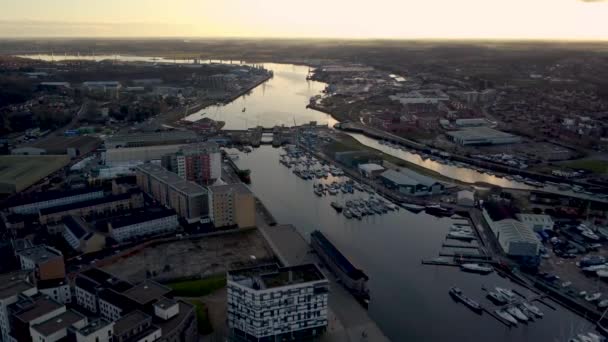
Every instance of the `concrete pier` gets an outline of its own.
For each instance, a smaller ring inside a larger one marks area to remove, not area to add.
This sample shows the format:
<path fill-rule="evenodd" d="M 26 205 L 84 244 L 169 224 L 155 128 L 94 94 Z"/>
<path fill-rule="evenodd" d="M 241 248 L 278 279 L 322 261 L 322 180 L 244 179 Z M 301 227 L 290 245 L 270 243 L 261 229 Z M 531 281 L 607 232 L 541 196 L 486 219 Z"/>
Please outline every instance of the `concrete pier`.
<path fill-rule="evenodd" d="M 261 217 L 258 221 L 258 228 L 268 242 L 280 261 L 288 265 L 314 262 L 321 265 L 323 271 L 330 281 L 329 312 L 329 319 L 327 332 L 321 337 L 321 341 L 341 342 L 368 341 L 390 341 L 371 318 L 368 313 L 343 286 L 337 283 L 336 279 L 322 264 L 307 242 L 293 226 L 287 225 L 268 226 Z"/>

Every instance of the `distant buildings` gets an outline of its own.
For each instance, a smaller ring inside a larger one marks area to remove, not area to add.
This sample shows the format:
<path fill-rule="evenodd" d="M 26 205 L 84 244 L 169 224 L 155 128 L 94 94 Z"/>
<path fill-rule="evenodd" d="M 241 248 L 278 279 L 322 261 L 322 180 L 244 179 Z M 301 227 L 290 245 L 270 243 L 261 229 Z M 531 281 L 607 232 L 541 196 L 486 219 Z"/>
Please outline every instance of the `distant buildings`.
<path fill-rule="evenodd" d="M 63 228 L 62 235 L 64 239 L 74 250 L 85 253 L 89 253 L 98 251 L 104 248 L 106 244 L 106 238 L 97 232 L 79 217 L 75 216 L 66 216 L 62 222 Z"/>
<path fill-rule="evenodd" d="M 407 195 L 420 196 L 436 194 L 442 193 L 445 187 L 442 183 L 430 177 L 425 176 L 408 169 L 404 168 L 399 171 L 392 170 L 388 170 L 380 174 L 379 178 L 386 187 Z"/>
<path fill-rule="evenodd" d="M 463 129 L 456 131 L 451 131 L 446 133 L 448 137 L 452 139 L 456 143 L 464 146 L 485 145 L 511 144 L 521 142 L 521 138 L 517 136 L 487 127 L 472 127 L 470 128 Z"/>
<path fill-rule="evenodd" d="M 255 217 L 255 199 L 251 191 L 243 183 L 236 183 L 234 184 L 212 186 L 208 188 L 209 194 L 210 218 L 216 227 L 234 226 L 238 226 L 239 228 L 252 227 L 256 226 Z"/>
<path fill-rule="evenodd" d="M 130 134 L 116 135 L 106 138 L 104 142 L 106 149 L 122 148 L 127 147 L 137 147 L 163 145 L 173 145 L 193 143 L 197 142 L 198 138 L 195 132 L 187 131 L 167 131 L 165 132 L 137 133 Z"/>
<path fill-rule="evenodd" d="M 174 209 L 178 214 L 190 223 L 209 220 L 208 190 L 197 184 L 183 179 L 176 174 L 167 170 L 160 166 L 148 163 L 136 167 L 137 185 L 144 191 L 162 204 Z"/>
<path fill-rule="evenodd" d="M 206 142 L 184 146 L 176 153 L 165 156 L 162 160 L 162 166 L 175 173 L 184 179 L 195 182 L 199 184 L 209 185 L 221 177 L 221 172 L 222 168 L 221 161 L 222 159 L 219 147 L 216 143 Z"/>
<path fill-rule="evenodd" d="M 282 268 L 275 265 L 269 265 L 231 271 L 227 275 L 227 298 L 228 324 L 235 337 L 247 341 L 273 341 L 282 340 L 284 336 L 290 340 L 304 340 L 316 337 L 324 332 L 328 323 L 328 315 L 327 311 L 329 287 L 328 281 L 315 264 L 302 265 Z"/>
<path fill-rule="evenodd" d="M 174 232 L 179 226 L 177 215 L 173 209 L 166 209 L 152 212 L 150 211 L 132 214 L 127 216 L 122 216 L 111 220 L 108 224 L 108 230 L 110 234 L 116 241 L 121 242 L 144 236 L 149 236 L 164 233 Z"/>
<path fill-rule="evenodd" d="M 135 147 L 115 148 L 107 149 L 104 153 L 104 161 L 107 166 L 114 167 L 123 165 L 132 166 L 155 160 L 161 160 L 163 156 L 177 152 L 183 145 L 179 144 L 177 145 L 160 145 L 140 147 Z"/>

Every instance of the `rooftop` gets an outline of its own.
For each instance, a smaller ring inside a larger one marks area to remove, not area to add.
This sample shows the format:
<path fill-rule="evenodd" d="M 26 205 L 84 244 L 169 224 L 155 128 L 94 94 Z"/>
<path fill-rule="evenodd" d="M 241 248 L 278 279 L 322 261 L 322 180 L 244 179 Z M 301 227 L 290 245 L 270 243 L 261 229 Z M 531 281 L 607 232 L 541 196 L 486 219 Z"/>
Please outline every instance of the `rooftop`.
<path fill-rule="evenodd" d="M 361 270 L 357 268 L 332 244 L 320 231 L 317 230 L 311 233 L 311 239 L 315 239 L 317 243 L 321 246 L 326 253 L 334 259 L 337 265 L 351 278 L 357 280 L 363 278 L 368 279 L 367 275 Z"/>
<path fill-rule="evenodd" d="M 35 288 L 35 286 L 29 283 L 28 279 L 32 273 L 29 271 L 18 271 L 16 272 L 8 273 L 0 275 L 0 299 L 3 299 L 17 295 L 29 289 Z"/>
<path fill-rule="evenodd" d="M 151 316 L 150 316 L 139 310 L 136 310 L 120 318 L 119 320 L 115 321 L 114 330 L 115 335 L 119 336 L 140 325 L 147 321 L 151 321 Z"/>
<path fill-rule="evenodd" d="M 72 310 L 69 310 L 61 314 L 43 322 L 32 326 L 33 329 L 37 331 L 44 336 L 48 336 L 71 326 L 75 323 L 86 319 L 86 317 Z"/>
<path fill-rule="evenodd" d="M 128 297 L 136 302 L 141 305 L 144 305 L 149 303 L 160 299 L 172 290 L 168 287 L 160 284 L 151 280 L 147 280 L 139 284 L 124 292 L 124 295 Z"/>
<path fill-rule="evenodd" d="M 125 311 L 130 311 L 136 308 L 136 303 L 128 297 L 121 293 L 109 288 L 107 288 L 98 292 L 98 296 L 100 300 L 104 300 L 104 301 Z"/>
<path fill-rule="evenodd" d="M 246 186 L 242 183 L 234 183 L 232 184 L 218 185 L 209 187 L 209 191 L 215 194 L 222 193 L 231 193 L 250 194 L 251 190 Z"/>
<path fill-rule="evenodd" d="M 256 290 L 261 290 L 297 284 L 312 282 L 326 279 L 315 264 L 308 264 L 286 267 L 280 267 L 276 264 L 272 264 L 230 271 L 228 273 L 228 280 Z"/>
<path fill-rule="evenodd" d="M 182 140 L 189 140 L 193 142 L 197 140 L 197 134 L 191 131 L 166 131 L 162 132 L 138 133 L 116 135 L 112 136 L 105 139 L 106 146 L 115 146 L 117 145 L 126 146 L 132 143 L 161 143 L 169 141 Z"/>
<path fill-rule="evenodd" d="M 65 228 L 70 230 L 74 236 L 79 239 L 83 238 L 88 232 L 88 230 L 84 221 L 79 218 L 72 215 L 71 215 L 64 218 L 63 221 Z"/>
<path fill-rule="evenodd" d="M 447 133 L 449 135 L 455 138 L 466 139 L 476 139 L 474 140 L 483 139 L 511 138 L 515 138 L 516 136 L 509 133 L 504 132 L 500 131 L 487 127 L 480 126 L 482 127 L 474 127 L 466 128 L 455 131 L 451 131 Z"/>
<path fill-rule="evenodd" d="M 115 277 L 111 274 L 104 271 L 98 268 L 92 268 L 79 273 L 76 279 L 77 281 L 80 279 L 84 280 L 82 285 L 86 287 L 91 285 L 104 287 L 113 289 L 118 292 L 123 292 L 134 286 L 131 283 Z"/>
<path fill-rule="evenodd" d="M 63 307 L 65 306 L 49 298 L 45 297 L 37 297 L 30 305 L 26 305 L 16 312 L 14 316 L 24 322 L 29 322 L 40 317 Z"/>
<path fill-rule="evenodd" d="M 372 163 L 367 163 L 369 164 L 360 164 L 359 167 L 362 170 L 369 172 L 376 171 L 380 171 L 386 169 L 380 165 Z"/>
<path fill-rule="evenodd" d="M 132 193 L 122 193 L 124 194 L 112 195 L 85 201 L 73 203 L 57 206 L 41 209 L 40 212 L 41 215 L 47 215 L 51 214 L 64 212 L 76 209 L 89 207 L 108 203 L 116 201 L 126 200 L 132 197 Z"/>
<path fill-rule="evenodd" d="M 98 318 L 89 322 L 89 323 L 80 329 L 76 329 L 80 335 L 87 336 L 92 334 L 99 330 L 104 328 L 109 325 L 114 323 L 107 321 L 108 320 L 102 318 Z"/>
<path fill-rule="evenodd" d="M 172 209 L 163 208 L 155 211 L 150 211 L 150 210 L 138 212 L 117 217 L 110 220 L 109 221 L 113 229 L 117 229 L 135 224 L 159 219 L 171 216 L 175 216 L 176 212 Z"/>
<path fill-rule="evenodd" d="M 197 143 L 184 146 L 180 149 L 181 153 L 186 155 L 190 154 L 213 153 L 220 153 L 219 144 L 212 142 L 200 142 L 202 143 Z"/>
<path fill-rule="evenodd" d="M 31 259 L 34 263 L 38 263 L 43 262 L 59 257 L 64 258 L 61 252 L 51 247 L 44 245 L 40 245 L 34 247 L 23 250 L 18 253 L 19 256 Z"/>
<path fill-rule="evenodd" d="M 501 239 L 505 239 L 506 241 L 517 242 L 523 241 L 538 244 L 539 241 L 532 229 L 525 225 L 519 221 L 512 219 L 506 219 L 495 223 L 500 231 L 500 235 Z"/>
<path fill-rule="evenodd" d="M 178 304 L 178 301 L 164 297 L 163 297 L 155 303 L 154 302 L 154 306 L 159 308 L 162 309 L 166 309 L 171 307 L 176 304 Z"/>
<path fill-rule="evenodd" d="M 405 168 L 404 168 L 399 171 L 391 170 L 390 169 L 382 173 L 380 176 L 391 181 L 397 184 L 404 185 L 410 185 L 414 186 L 419 185 L 423 185 L 429 187 L 434 185 L 440 183 L 440 182 L 434 179 Z"/>
<path fill-rule="evenodd" d="M 161 182 L 166 184 L 178 191 L 190 195 L 206 195 L 207 191 L 205 188 L 193 182 L 185 180 L 180 177 L 176 174 L 167 170 L 164 168 L 155 164 L 149 163 L 138 165 L 136 169 L 147 174 Z"/>
<path fill-rule="evenodd" d="M 179 313 L 167 320 L 163 320 L 157 317 L 152 318 L 155 325 L 161 328 L 163 335 L 170 335 L 176 328 L 180 326 L 185 319 L 189 317 L 194 309 L 193 305 L 180 300 L 176 302 L 179 304 Z"/>

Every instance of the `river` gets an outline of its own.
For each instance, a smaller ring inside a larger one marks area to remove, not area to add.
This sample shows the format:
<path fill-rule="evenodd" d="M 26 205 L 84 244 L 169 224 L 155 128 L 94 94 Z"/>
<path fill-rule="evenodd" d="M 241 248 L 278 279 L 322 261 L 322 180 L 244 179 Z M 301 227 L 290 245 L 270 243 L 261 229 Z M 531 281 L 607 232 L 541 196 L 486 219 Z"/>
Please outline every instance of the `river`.
<path fill-rule="evenodd" d="M 306 237 L 315 229 L 319 229 L 355 264 L 366 272 L 370 278 L 369 285 L 371 293 L 370 314 L 389 338 L 394 341 L 567 341 L 572 333 L 589 330 L 592 324 L 560 306 L 556 312 L 539 304 L 545 315 L 541 320 L 509 329 L 487 314 L 479 315 L 451 299 L 447 290 L 453 285 L 461 287 L 465 293 L 485 305 L 489 304 L 481 287 L 506 286 L 527 293 L 524 289 L 495 274 L 484 276 L 465 273 L 456 268 L 441 266 L 423 266 L 420 259 L 436 257 L 442 249 L 446 234 L 452 222 L 451 218 L 437 218 L 423 213 L 415 214 L 402 210 L 380 216 L 366 217 L 362 221 L 348 220 L 330 207 L 331 197 L 318 198 L 313 192 L 311 182 L 302 180 L 278 162 L 280 149 L 263 146 L 248 154 L 239 153 L 237 164 L 252 170 L 252 189 L 280 223 L 291 223 Z M 306 80 L 307 66 L 264 64 L 275 72 L 272 79 L 228 105 L 206 108 L 190 116 L 191 121 L 206 116 L 226 122 L 227 129 L 239 129 L 260 125 L 264 126 L 301 124 L 311 121 L 333 125 L 336 121 L 326 114 L 305 108 L 309 98 L 324 89 L 323 83 Z M 429 160 L 425 161 L 414 154 L 385 146 L 372 139 L 359 135 L 352 136 L 367 145 L 466 182 L 481 182 L 511 187 L 520 187 L 505 180 L 469 169 L 443 165 Z"/>

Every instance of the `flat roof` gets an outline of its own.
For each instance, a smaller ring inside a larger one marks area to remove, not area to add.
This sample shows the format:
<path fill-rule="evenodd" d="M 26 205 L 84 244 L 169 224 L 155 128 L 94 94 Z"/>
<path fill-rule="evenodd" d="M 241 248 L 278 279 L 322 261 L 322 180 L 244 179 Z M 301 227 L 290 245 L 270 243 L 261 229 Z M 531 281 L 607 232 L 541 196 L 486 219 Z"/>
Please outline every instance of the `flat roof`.
<path fill-rule="evenodd" d="M 359 166 L 357 166 L 361 169 L 369 172 L 374 171 L 380 171 L 386 169 L 380 165 L 372 163 L 368 163 L 366 164 L 359 164 Z"/>
<path fill-rule="evenodd" d="M 241 285 L 257 290 L 261 290 L 285 286 L 322 280 L 326 279 L 315 264 L 307 264 L 285 267 L 280 267 L 276 264 L 272 264 L 230 271 L 228 271 L 228 279 Z"/>
<path fill-rule="evenodd" d="M 185 180 L 180 177 L 176 174 L 158 165 L 150 163 L 144 163 L 136 167 L 136 169 L 149 175 L 159 181 L 168 185 L 178 191 L 190 195 L 208 194 L 206 189 L 197 183 Z"/>
<path fill-rule="evenodd" d="M 69 164 L 70 158 L 66 155 L 45 155 L 41 156 L 19 155 L 2 155 L 0 158 L 0 193 L 11 193 L 21 191 L 65 166 Z M 15 189 L 10 189 L 11 186 Z"/>
<path fill-rule="evenodd" d="M 164 320 L 157 317 L 153 317 L 153 324 L 161 328 L 163 335 L 170 335 L 177 327 L 181 326 L 182 322 L 187 318 L 188 318 L 194 309 L 194 306 L 181 300 L 176 301 L 179 305 L 179 313 L 167 320 Z"/>
<path fill-rule="evenodd" d="M 78 333 L 84 336 L 87 336 L 92 334 L 99 330 L 104 328 L 109 325 L 114 323 L 103 318 L 99 318 L 89 322 L 88 324 L 81 328 L 76 330 Z"/>
<path fill-rule="evenodd" d="M 17 255 L 31 259 L 34 263 L 38 263 L 50 260 L 59 257 L 63 257 L 61 252 L 51 247 L 44 245 L 41 245 L 29 248 L 19 251 Z"/>
<path fill-rule="evenodd" d="M 52 151 L 57 153 L 65 151 L 69 148 L 74 148 L 83 149 L 85 153 L 94 149 L 102 143 L 101 139 L 95 137 L 89 136 L 73 136 L 69 137 L 63 136 L 52 136 L 52 137 L 27 145 L 27 147 L 41 148 L 47 151 Z"/>
<path fill-rule="evenodd" d="M 512 134 L 496 130 L 489 127 L 479 126 L 481 127 L 474 127 L 459 129 L 461 130 L 447 132 L 447 134 L 453 137 L 463 139 L 471 139 L 475 140 L 482 139 L 508 138 L 513 138 L 518 137 Z"/>
<path fill-rule="evenodd" d="M 196 140 L 198 137 L 195 132 L 189 131 L 165 131 L 161 132 L 136 133 L 115 135 L 105 139 L 106 144 L 110 144 L 114 145 L 124 143 L 158 142 L 169 141 L 178 139 L 179 140 L 183 139 L 188 140 Z"/>
<path fill-rule="evenodd" d="M 180 153 L 187 155 L 197 153 L 219 153 L 220 151 L 218 143 L 212 142 L 207 141 L 205 142 L 196 143 L 183 146 L 180 149 Z"/>
<path fill-rule="evenodd" d="M 0 289 L 0 299 L 4 299 L 10 297 L 20 294 L 25 291 L 36 287 L 25 280 L 15 280 L 17 281 L 12 281 L 8 284 L 1 284 L 3 285 Z"/>
<path fill-rule="evenodd" d="M 73 324 L 82 320 L 86 320 L 86 317 L 72 310 L 69 310 L 65 312 L 48 320 L 38 324 L 32 326 L 32 328 L 44 336 L 48 336 L 63 329 L 69 328 Z"/>
<path fill-rule="evenodd" d="M 114 322 L 114 334 L 119 336 L 148 320 L 151 320 L 151 316 L 146 314 L 139 310 L 135 310 L 126 315 L 122 317 L 118 320 Z"/>
<path fill-rule="evenodd" d="M 24 322 L 29 322 L 33 320 L 58 309 L 65 306 L 49 298 L 45 297 L 39 297 L 33 301 L 32 305 L 27 306 L 17 312 L 13 315 Z"/>
<path fill-rule="evenodd" d="M 402 169 L 399 171 L 389 169 L 382 173 L 380 176 L 397 184 L 404 185 L 410 185 L 414 186 L 419 185 L 423 185 L 429 187 L 435 184 L 440 184 L 442 183 L 430 177 L 425 176 L 408 169 Z"/>
<path fill-rule="evenodd" d="M 106 288 L 110 288 L 115 290 L 118 292 L 123 292 L 134 286 L 131 283 L 116 277 L 111 274 L 104 271 L 98 268 L 94 267 L 84 271 L 78 274 L 76 280 L 80 279 L 84 279 L 91 285 L 101 286 Z"/>
<path fill-rule="evenodd" d="M 166 286 L 150 280 L 147 280 L 139 284 L 124 292 L 124 295 L 128 297 L 133 300 L 139 304 L 144 305 L 152 301 L 158 300 L 170 292 L 171 292 L 171 288 Z"/>
<path fill-rule="evenodd" d="M 86 223 L 72 215 L 71 215 L 64 218 L 63 221 L 65 228 L 69 230 L 76 238 L 80 239 L 84 237 L 88 232 L 88 229 L 85 227 Z"/>
<path fill-rule="evenodd" d="M 173 305 L 178 304 L 178 301 L 174 300 L 175 299 L 170 299 L 166 297 L 163 297 L 160 299 L 155 303 L 154 302 L 154 306 L 162 309 L 166 309 L 173 306 Z"/>
<path fill-rule="evenodd" d="M 231 193 L 250 194 L 252 193 L 250 189 L 245 185 L 242 183 L 232 183 L 234 184 L 230 184 L 211 186 L 209 187 L 209 191 L 213 193 Z"/>

